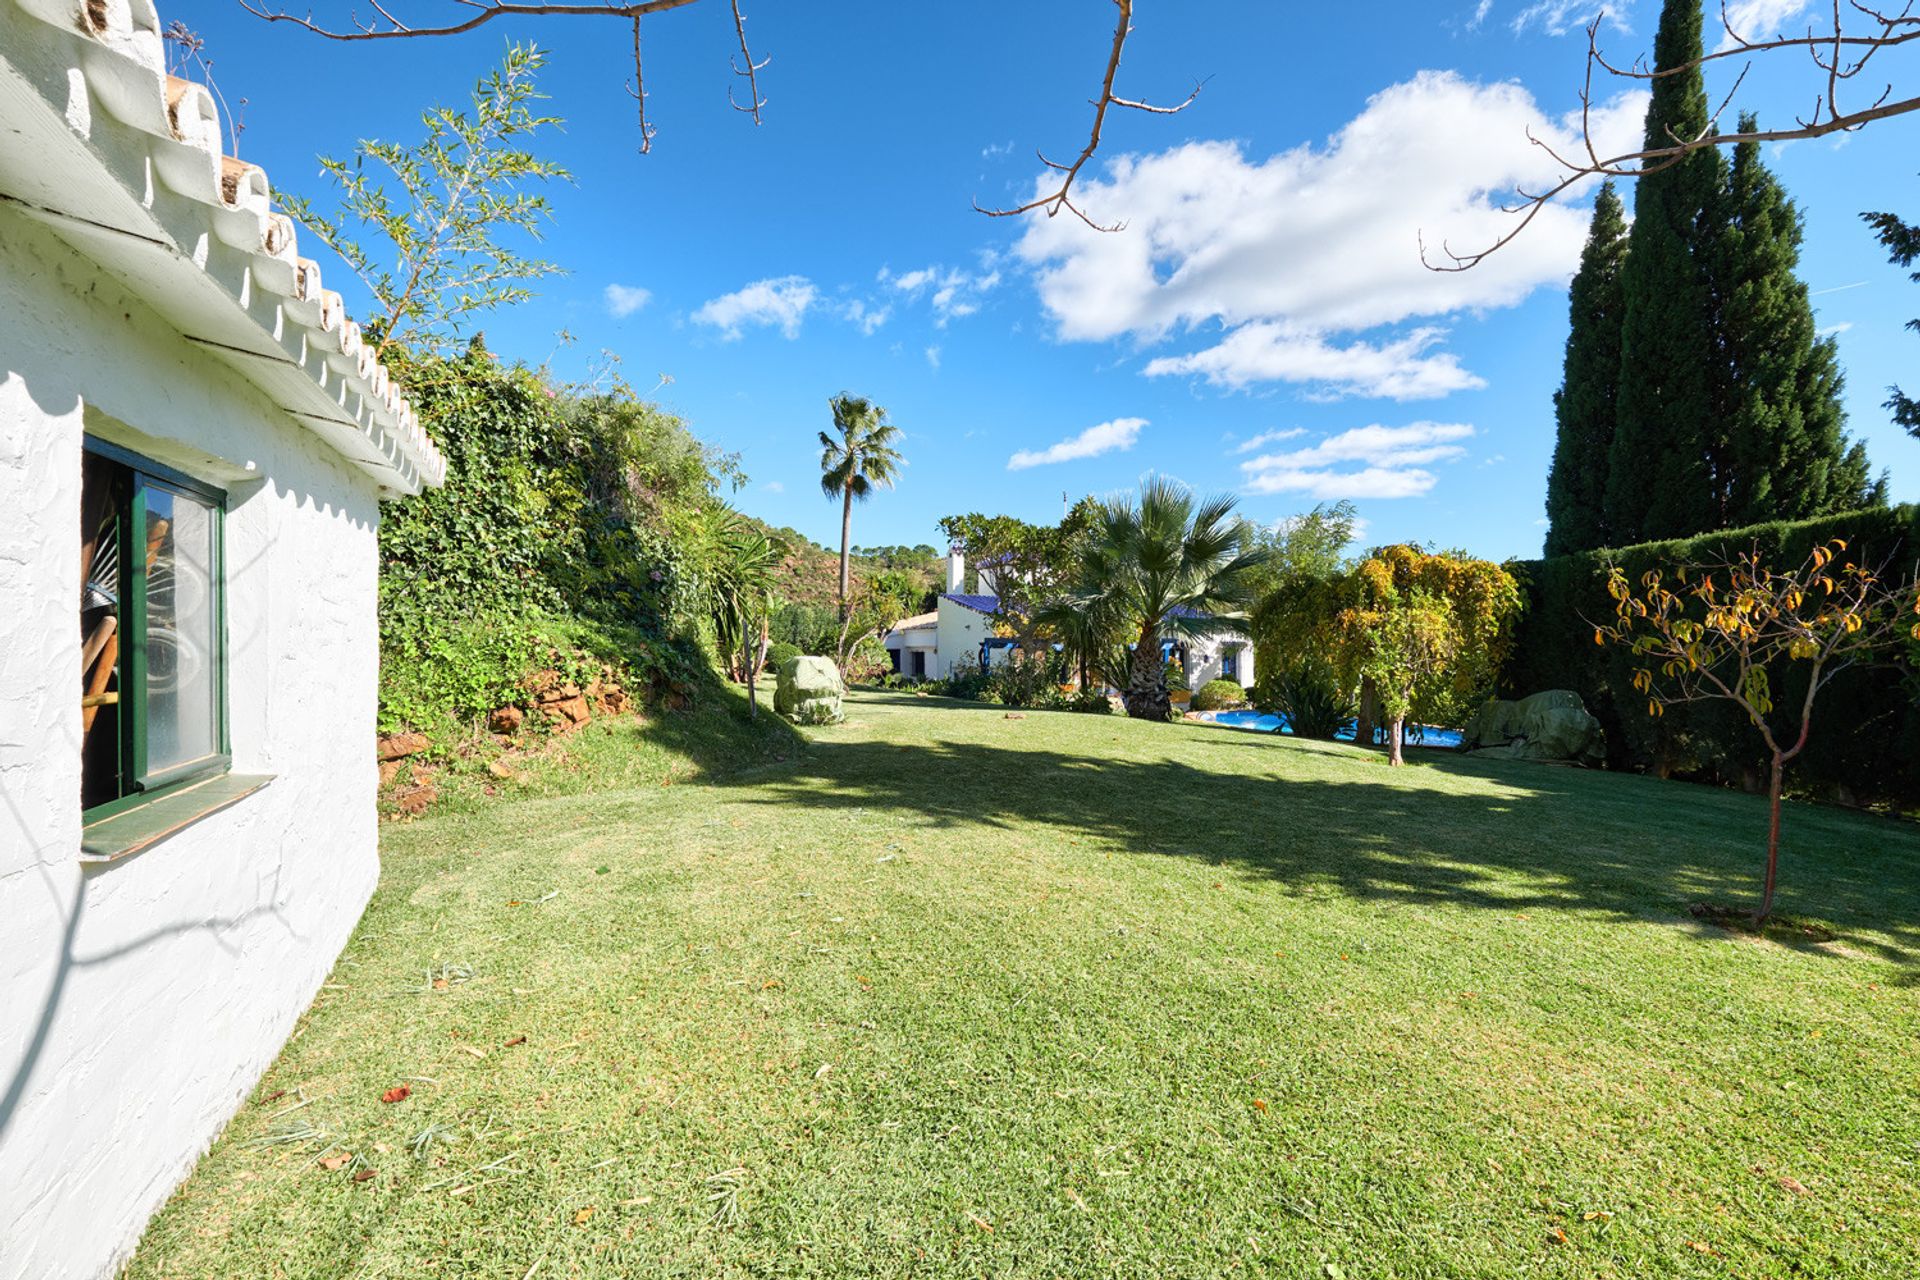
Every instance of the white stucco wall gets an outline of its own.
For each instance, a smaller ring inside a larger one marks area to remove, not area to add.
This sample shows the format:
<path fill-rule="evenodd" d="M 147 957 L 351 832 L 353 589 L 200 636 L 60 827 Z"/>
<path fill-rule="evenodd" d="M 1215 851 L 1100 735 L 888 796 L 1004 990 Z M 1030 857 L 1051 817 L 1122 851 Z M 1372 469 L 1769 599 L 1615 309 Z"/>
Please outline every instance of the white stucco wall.
<path fill-rule="evenodd" d="M 942 596 L 938 602 L 937 653 L 929 664 L 929 678 L 944 679 L 956 664 L 968 661 L 978 663 L 981 643 L 992 635 L 991 622 L 985 615 Z"/>
<path fill-rule="evenodd" d="M 377 505 L 373 484 L 225 366 L 171 330 L 49 232 L 0 206 L 0 609 L 0 1280 L 107 1276 L 272 1060 L 343 946 L 377 880 L 375 784 Z M 229 489 L 226 537 L 230 723 L 235 772 L 277 775 L 268 789 L 115 865 L 80 865 L 79 507 L 82 432 L 92 430 Z"/>
<path fill-rule="evenodd" d="M 1229 632 L 1201 640 L 1192 641 L 1188 643 L 1189 666 L 1187 675 L 1190 688 L 1196 692 L 1206 683 L 1222 676 L 1224 654 L 1227 649 L 1238 646 L 1239 650 L 1236 674 L 1237 683 L 1250 690 L 1255 682 L 1252 645 L 1244 636 Z"/>

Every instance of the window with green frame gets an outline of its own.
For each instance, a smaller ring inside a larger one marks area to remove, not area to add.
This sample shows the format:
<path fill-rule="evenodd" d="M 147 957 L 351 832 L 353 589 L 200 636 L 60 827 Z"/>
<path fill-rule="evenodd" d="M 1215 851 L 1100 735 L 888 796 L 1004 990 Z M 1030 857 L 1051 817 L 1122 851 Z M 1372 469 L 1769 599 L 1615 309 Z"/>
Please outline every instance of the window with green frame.
<path fill-rule="evenodd" d="M 82 808 L 87 821 L 98 820 L 229 769 L 227 718 L 223 522 L 227 497 L 222 491 L 117 446 L 88 437 L 83 461 L 81 606 L 83 754 Z"/>

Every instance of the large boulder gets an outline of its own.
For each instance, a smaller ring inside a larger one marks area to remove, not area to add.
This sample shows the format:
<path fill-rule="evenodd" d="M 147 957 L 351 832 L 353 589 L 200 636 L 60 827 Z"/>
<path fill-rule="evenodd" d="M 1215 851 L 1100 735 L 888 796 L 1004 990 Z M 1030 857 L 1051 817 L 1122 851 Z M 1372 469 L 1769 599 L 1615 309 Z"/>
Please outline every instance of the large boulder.
<path fill-rule="evenodd" d="M 845 689 L 837 667 L 826 657 L 800 655 L 789 658 L 778 665 L 774 706 L 777 713 L 801 724 L 822 724 L 837 723 L 843 718 L 842 705 Z"/>
<path fill-rule="evenodd" d="M 1467 750 L 1519 759 L 1600 765 L 1605 760 L 1605 740 L 1602 726 L 1585 708 L 1576 692 L 1555 689 L 1514 701 L 1490 700 L 1472 718 L 1463 731 L 1463 745 Z"/>

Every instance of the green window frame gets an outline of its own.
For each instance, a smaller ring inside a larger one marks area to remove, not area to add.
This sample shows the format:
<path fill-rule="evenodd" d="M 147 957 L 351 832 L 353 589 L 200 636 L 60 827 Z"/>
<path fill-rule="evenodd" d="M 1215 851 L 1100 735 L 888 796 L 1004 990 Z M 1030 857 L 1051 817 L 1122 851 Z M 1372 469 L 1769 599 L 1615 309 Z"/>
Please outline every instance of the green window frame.
<path fill-rule="evenodd" d="M 89 825 L 230 772 L 225 534 L 226 492 L 125 448 L 88 435 L 83 445 L 88 453 L 122 469 L 106 508 L 111 511 L 117 566 L 112 602 L 106 609 L 117 619 L 117 655 L 111 675 L 116 694 L 112 730 L 96 740 L 90 728 L 82 752 L 113 752 L 111 795 L 83 808 L 82 820 Z M 195 706 L 196 749 L 187 759 L 155 759 L 156 728 L 179 739 L 185 717 L 176 705 L 174 721 L 167 724 L 163 697 L 155 698 L 154 656 L 173 653 L 175 688 L 184 681 L 185 642 L 180 634 L 154 625 L 157 608 L 178 610 L 180 547 L 174 546 L 169 578 L 157 573 L 150 550 L 150 514 L 166 510 L 167 536 L 177 540 L 181 502 L 210 516 L 207 533 L 203 624 L 208 638 L 204 675 L 211 704 Z M 89 777 L 106 774 L 106 764 L 87 761 Z"/>

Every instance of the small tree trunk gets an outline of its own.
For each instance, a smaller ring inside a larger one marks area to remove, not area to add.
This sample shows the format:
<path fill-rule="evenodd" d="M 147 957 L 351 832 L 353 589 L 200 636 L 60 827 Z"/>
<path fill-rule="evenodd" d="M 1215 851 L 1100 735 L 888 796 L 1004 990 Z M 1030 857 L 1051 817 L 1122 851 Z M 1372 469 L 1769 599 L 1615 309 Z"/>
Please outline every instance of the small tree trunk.
<path fill-rule="evenodd" d="M 1404 716 L 1393 716 L 1387 724 L 1388 740 L 1388 762 L 1390 766 L 1400 766 L 1404 763 L 1402 751 Z"/>
<path fill-rule="evenodd" d="M 1356 719 L 1355 740 L 1356 745 L 1373 746 L 1374 730 L 1378 713 L 1378 701 L 1376 685 L 1371 677 L 1363 678 L 1360 689 L 1359 705 Z"/>
<path fill-rule="evenodd" d="M 838 588 L 840 609 L 843 620 L 848 616 L 848 603 L 850 592 L 850 530 L 853 495 L 851 487 L 847 487 L 843 499 L 843 516 Z"/>
<path fill-rule="evenodd" d="M 1756 925 L 1764 923 L 1772 913 L 1776 886 L 1781 818 L 1783 763 L 1781 755 L 1777 750 L 1773 756 L 1770 773 L 1769 798 L 1769 832 L 1761 904 L 1753 919 Z"/>

